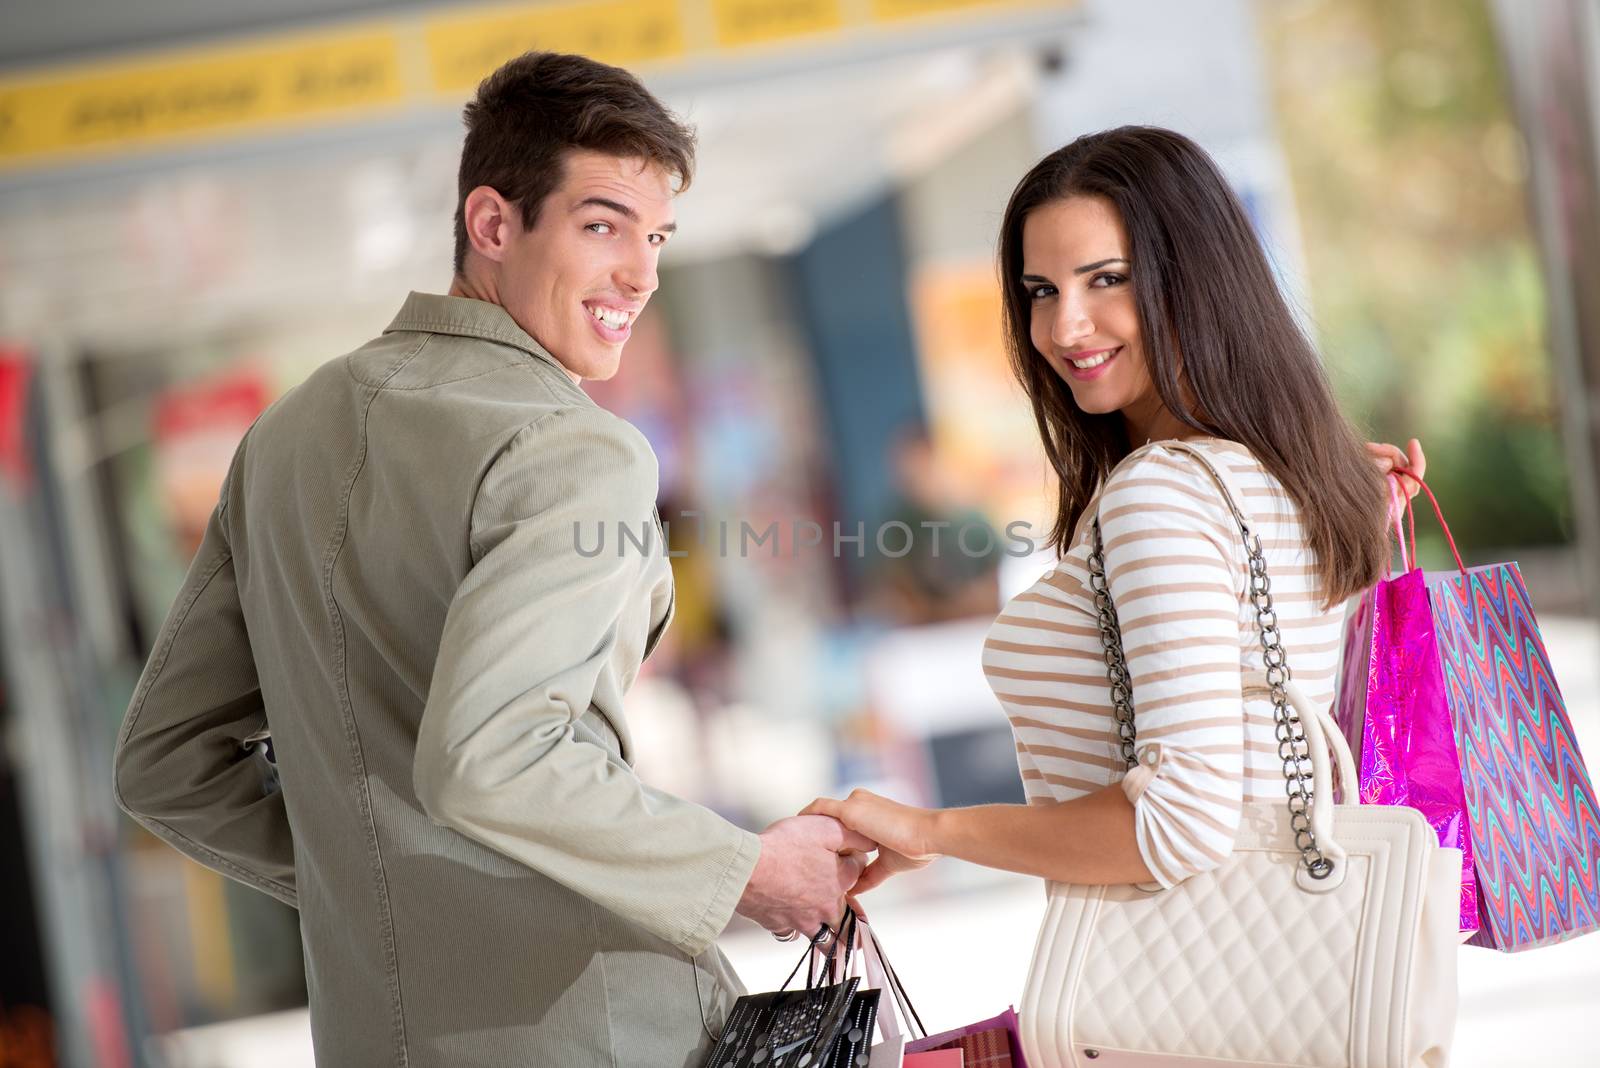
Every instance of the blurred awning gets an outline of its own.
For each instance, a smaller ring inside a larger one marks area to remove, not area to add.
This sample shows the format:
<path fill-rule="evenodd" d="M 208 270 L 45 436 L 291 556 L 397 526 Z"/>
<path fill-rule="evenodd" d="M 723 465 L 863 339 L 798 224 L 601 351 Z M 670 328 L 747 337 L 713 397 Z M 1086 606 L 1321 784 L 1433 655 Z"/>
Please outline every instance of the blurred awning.
<path fill-rule="evenodd" d="M 448 275 L 462 100 L 474 72 L 534 45 L 580 47 L 626 62 L 700 131 L 696 182 L 680 203 L 672 264 L 742 252 L 783 253 L 799 248 L 830 221 L 935 165 L 953 148 L 1029 106 L 1041 57 L 1058 59 L 1068 34 L 1082 39 L 1086 17 L 1076 0 L 682 0 L 591 0 L 491 9 L 462 5 L 411 10 L 392 17 L 248 37 L 0 77 L 0 111 L 11 108 L 10 134 L 0 133 L 0 220 L 0 321 L 22 335 L 59 334 L 121 350 L 171 346 L 173 325 L 164 310 L 181 294 L 187 332 L 232 330 L 308 308 L 386 303 L 407 287 L 437 288 Z M 538 30 L 552 16 L 591 19 L 608 10 L 634 35 L 604 47 L 570 27 L 560 35 Z M 660 9 L 683 21 L 645 52 L 641 14 Z M 837 14 L 826 26 L 788 16 L 756 35 L 755 15 L 804 10 Z M 299 90 L 282 79 L 302 59 Z M 712 14 L 740 31 L 719 38 Z"/>
<path fill-rule="evenodd" d="M 278 136 L 309 128 L 453 115 L 481 78 L 506 59 L 534 48 L 579 52 L 630 67 L 664 89 L 726 84 L 905 54 L 988 38 L 1025 36 L 1061 23 L 1078 9 L 1078 0 L 570 0 L 509 5 L 438 4 L 389 14 L 308 25 L 262 25 L 257 18 L 250 32 L 159 50 L 89 54 L 39 67 L 13 51 L 0 78 L 0 172 L 26 181 L 26 172 L 253 135 Z M 19 5 L 7 0 L 4 19 L 12 52 L 38 19 L 58 28 L 54 35 L 35 33 L 40 45 L 70 41 L 63 18 L 78 8 L 86 40 L 95 41 L 104 6 L 76 0 Z M 153 21 L 166 4 L 136 6 Z M 231 4 L 241 16 L 268 6 Z"/>

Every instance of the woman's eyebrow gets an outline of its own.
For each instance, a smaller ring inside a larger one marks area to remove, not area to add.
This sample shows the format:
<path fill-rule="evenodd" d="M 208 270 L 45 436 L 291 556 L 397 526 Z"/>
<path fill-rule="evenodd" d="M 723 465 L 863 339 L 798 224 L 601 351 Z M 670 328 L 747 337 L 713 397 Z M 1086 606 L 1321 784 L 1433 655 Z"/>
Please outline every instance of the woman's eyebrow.
<path fill-rule="evenodd" d="M 1130 264 L 1127 259 L 1120 257 L 1114 257 L 1088 264 L 1075 268 L 1073 272 L 1076 275 L 1084 274 L 1104 267 L 1116 263 L 1120 263 L 1126 265 Z"/>
<path fill-rule="evenodd" d="M 1022 283 L 1033 283 L 1050 284 L 1048 279 L 1042 276 L 1027 274 L 1021 276 Z"/>

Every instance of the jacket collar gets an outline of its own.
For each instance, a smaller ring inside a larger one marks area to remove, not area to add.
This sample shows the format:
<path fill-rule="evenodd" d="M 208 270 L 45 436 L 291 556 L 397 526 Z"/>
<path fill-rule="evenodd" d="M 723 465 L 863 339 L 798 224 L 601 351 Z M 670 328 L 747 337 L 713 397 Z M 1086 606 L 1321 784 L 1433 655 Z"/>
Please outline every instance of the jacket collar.
<path fill-rule="evenodd" d="M 566 370 L 554 356 L 522 329 L 502 306 L 475 299 L 411 291 L 393 321 L 383 332 L 411 331 L 448 334 L 497 342 L 518 348 L 568 374 Z"/>

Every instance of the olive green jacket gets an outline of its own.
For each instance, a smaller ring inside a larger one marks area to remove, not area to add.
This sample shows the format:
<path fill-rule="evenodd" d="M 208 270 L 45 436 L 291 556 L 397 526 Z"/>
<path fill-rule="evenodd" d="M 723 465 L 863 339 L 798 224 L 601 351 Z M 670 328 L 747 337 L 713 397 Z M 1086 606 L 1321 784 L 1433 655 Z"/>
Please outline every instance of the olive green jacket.
<path fill-rule="evenodd" d="M 708 810 L 644 785 L 634 773 L 623 697 L 672 615 L 672 579 L 654 510 L 658 467 L 641 433 L 593 403 L 554 360 L 496 304 L 413 293 L 382 336 L 321 368 L 267 409 L 239 445 L 206 535 L 134 693 L 115 751 L 115 798 L 129 815 L 192 859 L 299 908 L 317 1058 L 325 1066 L 698 1065 L 740 986 L 715 945 L 756 865 L 760 840 Z M 270 730 L 281 788 L 246 740 Z"/>

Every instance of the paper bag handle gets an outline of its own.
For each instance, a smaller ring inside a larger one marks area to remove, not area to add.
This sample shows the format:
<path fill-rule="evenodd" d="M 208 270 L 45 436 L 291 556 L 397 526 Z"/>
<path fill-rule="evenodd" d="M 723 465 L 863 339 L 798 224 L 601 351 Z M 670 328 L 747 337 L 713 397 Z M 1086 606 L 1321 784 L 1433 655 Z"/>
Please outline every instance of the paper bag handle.
<path fill-rule="evenodd" d="M 1421 478 L 1403 468 L 1398 467 L 1388 476 L 1394 489 L 1399 489 L 1399 474 L 1416 482 L 1427 496 L 1444 534 L 1459 571 L 1464 575 L 1467 570 L 1463 562 L 1438 502 L 1431 490 Z M 1415 523 L 1411 497 L 1405 495 L 1405 505 L 1410 527 L 1411 548 L 1410 567 L 1420 566 L 1416 556 Z M 1402 557 L 1404 563 L 1404 546 L 1402 542 Z"/>

